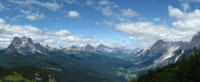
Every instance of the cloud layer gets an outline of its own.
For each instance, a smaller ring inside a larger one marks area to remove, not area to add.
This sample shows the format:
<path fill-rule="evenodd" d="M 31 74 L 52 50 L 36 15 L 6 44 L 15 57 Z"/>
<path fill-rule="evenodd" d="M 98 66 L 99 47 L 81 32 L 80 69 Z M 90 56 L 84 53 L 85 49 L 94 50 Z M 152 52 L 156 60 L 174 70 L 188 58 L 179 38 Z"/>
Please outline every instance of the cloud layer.
<path fill-rule="evenodd" d="M 30 25 L 14 25 L 6 24 L 6 21 L 4 19 L 0 18 L 0 45 L 5 48 L 11 43 L 12 39 L 16 36 L 23 37 L 21 36 L 26 36 L 32 38 L 35 42 L 39 42 L 45 45 L 50 45 L 50 46 L 59 48 L 60 47 L 66 47 L 74 45 L 77 46 L 84 46 L 88 44 L 90 44 L 94 46 L 98 46 L 99 44 L 103 44 L 107 46 L 114 47 L 126 47 L 131 44 L 122 43 L 112 42 L 107 42 L 97 39 L 96 37 L 76 35 L 72 35 L 72 32 L 71 32 L 67 30 L 62 30 L 56 31 L 50 32 L 52 31 L 47 31 L 45 32 L 38 28 Z M 133 46 L 132 44 L 131 46 Z"/>
<path fill-rule="evenodd" d="M 197 9 L 191 12 L 185 12 L 180 10 L 180 9 L 172 7 L 173 6 L 168 6 L 169 15 L 172 21 L 172 27 L 170 27 L 164 24 L 157 25 L 152 22 L 128 22 L 116 24 L 114 28 L 119 31 L 129 35 L 131 35 L 130 39 L 139 42 L 147 41 L 144 43 L 147 43 L 145 46 L 149 44 L 150 43 L 154 42 L 157 40 L 161 39 L 169 41 L 182 41 L 180 40 L 186 41 L 190 40 L 193 35 L 198 31 L 200 31 L 200 10 Z M 157 20 L 156 18 L 155 21 Z"/>
<path fill-rule="evenodd" d="M 13 3 L 24 6 L 31 5 L 35 5 L 33 4 L 37 5 L 48 8 L 48 9 L 52 11 L 56 11 L 58 9 L 62 7 L 62 6 L 55 2 L 42 2 L 34 0 L 7 0 L 12 3 Z"/>

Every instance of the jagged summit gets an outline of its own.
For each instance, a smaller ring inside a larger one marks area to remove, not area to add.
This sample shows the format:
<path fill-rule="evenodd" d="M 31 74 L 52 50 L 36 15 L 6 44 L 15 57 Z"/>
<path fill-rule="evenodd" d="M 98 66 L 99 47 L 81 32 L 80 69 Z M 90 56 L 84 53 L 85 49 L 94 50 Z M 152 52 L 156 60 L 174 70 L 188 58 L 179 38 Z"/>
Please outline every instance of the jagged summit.
<path fill-rule="evenodd" d="M 162 40 L 157 40 L 154 45 L 156 46 L 160 46 L 166 43 L 167 42 L 165 42 Z"/>
<path fill-rule="evenodd" d="M 31 38 L 24 37 L 18 38 L 20 37 L 14 37 L 13 41 L 11 43 L 8 47 L 7 50 L 12 50 L 10 51 L 21 53 L 21 54 L 34 53 L 34 46 L 33 42 Z"/>
<path fill-rule="evenodd" d="M 33 43 L 32 39 L 30 38 L 28 38 L 24 36 L 24 37 L 19 38 L 21 37 L 14 37 L 14 38 L 10 45 L 8 46 L 7 51 L 10 51 L 19 53 L 25 55 L 32 55 L 36 53 L 46 54 L 47 56 L 47 52 L 52 49 L 53 48 L 51 48 L 48 46 L 44 46 L 38 43 Z"/>
<path fill-rule="evenodd" d="M 200 31 L 196 33 L 193 37 L 190 42 L 183 42 L 181 41 L 177 42 L 173 42 L 160 40 L 156 41 L 153 45 L 144 49 L 137 57 L 139 57 L 147 61 L 143 61 L 143 63 L 149 63 L 149 66 L 150 65 L 155 66 L 153 67 L 160 66 L 164 66 L 170 63 L 173 63 L 177 61 L 181 56 L 181 55 L 185 53 L 185 54 L 189 54 L 193 51 L 193 47 L 195 47 L 200 48 Z M 148 62 L 152 62 L 150 63 Z"/>
<path fill-rule="evenodd" d="M 85 46 L 85 50 L 94 51 L 95 51 L 95 49 L 91 44 L 90 46 L 89 44 Z"/>
<path fill-rule="evenodd" d="M 106 48 L 111 49 L 111 48 L 101 44 L 100 43 L 97 47 L 97 49 L 101 49 Z"/>
<path fill-rule="evenodd" d="M 196 44 L 200 44 L 200 31 L 196 33 L 191 40 L 191 42 L 189 42 L 193 45 Z"/>

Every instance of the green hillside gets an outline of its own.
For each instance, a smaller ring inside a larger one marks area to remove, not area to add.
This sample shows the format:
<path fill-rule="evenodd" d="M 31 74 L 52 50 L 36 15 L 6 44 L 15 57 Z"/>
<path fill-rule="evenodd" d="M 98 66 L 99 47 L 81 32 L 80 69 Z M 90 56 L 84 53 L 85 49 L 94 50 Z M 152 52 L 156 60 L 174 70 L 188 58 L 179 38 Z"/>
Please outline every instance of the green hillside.
<path fill-rule="evenodd" d="M 51 81 L 56 82 L 62 82 L 60 81 L 59 80 L 54 77 L 56 76 L 54 76 L 48 72 L 43 70 L 39 68 L 28 66 L 23 67 L 11 68 L 7 69 L 9 68 L 0 67 L 0 82 L 53 82 Z"/>
<path fill-rule="evenodd" d="M 194 53 L 196 53 L 187 57 L 185 56 L 187 55 L 183 55 L 180 61 L 177 62 L 173 64 L 171 64 L 167 66 L 162 68 L 158 68 L 155 70 L 154 71 L 150 70 L 149 70 L 147 74 L 144 74 L 139 77 L 140 78 L 135 78 L 129 81 L 130 82 L 200 82 L 200 77 L 199 79 L 200 75 L 200 50 L 198 50 L 195 48 L 194 49 Z"/>
<path fill-rule="evenodd" d="M 13 67 L 20 66 L 29 65 L 42 68 L 47 71 L 48 71 L 56 76 L 58 79 L 63 81 L 64 82 L 68 81 L 69 82 L 78 82 L 82 81 L 87 82 L 126 82 L 128 81 L 122 77 L 124 76 L 118 76 L 117 74 L 118 68 L 122 67 L 127 68 L 125 67 L 130 67 L 132 64 L 130 62 L 122 60 L 115 58 L 113 58 L 106 56 L 93 53 L 84 52 L 77 54 L 68 54 L 64 52 L 60 51 L 52 51 L 54 52 L 49 52 L 50 55 L 48 56 L 41 54 L 36 53 L 35 55 L 22 55 L 17 53 L 7 52 L 2 52 L 0 55 L 0 66 L 9 67 Z"/>

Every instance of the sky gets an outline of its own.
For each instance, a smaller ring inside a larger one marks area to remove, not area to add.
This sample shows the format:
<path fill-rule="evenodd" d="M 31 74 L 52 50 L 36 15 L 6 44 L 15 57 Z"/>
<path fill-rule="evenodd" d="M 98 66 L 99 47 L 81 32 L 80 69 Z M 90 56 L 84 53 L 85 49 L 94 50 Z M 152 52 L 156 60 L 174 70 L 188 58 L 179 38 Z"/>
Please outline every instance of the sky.
<path fill-rule="evenodd" d="M 15 36 L 21 37 L 24 36 L 32 38 L 34 42 L 40 42 L 41 44 L 48 45 L 55 47 L 84 46 L 89 44 L 95 47 L 101 44 L 111 47 L 130 48 L 144 48 L 153 43 L 157 40 L 172 41 L 189 41 L 196 32 L 200 30 L 200 0 L 0 0 L 0 47 L 7 47 Z"/>

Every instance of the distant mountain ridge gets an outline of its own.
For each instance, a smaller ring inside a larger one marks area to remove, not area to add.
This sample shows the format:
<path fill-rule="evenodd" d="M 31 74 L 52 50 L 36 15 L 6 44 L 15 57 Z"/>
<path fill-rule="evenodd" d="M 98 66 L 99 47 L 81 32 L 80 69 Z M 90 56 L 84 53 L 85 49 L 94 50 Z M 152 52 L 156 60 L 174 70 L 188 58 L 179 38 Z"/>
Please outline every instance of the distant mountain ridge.
<path fill-rule="evenodd" d="M 153 68 L 162 67 L 172 63 L 174 63 L 179 60 L 180 57 L 184 54 L 191 54 L 193 50 L 193 46 L 194 47 L 200 48 L 200 32 L 197 32 L 192 38 L 190 42 L 181 42 L 183 41 L 173 42 L 160 40 L 156 41 L 153 45 L 150 45 L 144 49 L 141 53 L 137 54 L 134 59 L 140 59 L 137 61 L 132 61 L 135 62 L 139 62 L 136 64 L 143 65 L 144 65 L 143 69 L 139 71 L 146 70 Z"/>
<path fill-rule="evenodd" d="M 64 50 L 70 51 L 74 53 L 85 52 L 90 52 L 100 54 L 109 55 L 107 56 L 121 57 L 125 56 L 134 55 L 137 53 L 142 51 L 143 50 L 138 48 L 136 49 L 131 49 L 117 48 L 112 48 L 101 44 L 96 47 L 92 47 L 94 46 L 87 44 L 89 45 L 87 45 L 83 47 L 72 46 L 64 48 L 61 49 Z"/>
<path fill-rule="evenodd" d="M 141 74 L 150 69 L 153 69 L 158 67 L 162 67 L 175 62 L 178 61 L 182 54 L 188 54 L 192 53 L 194 47 L 200 48 L 200 31 L 193 36 L 193 37 L 190 42 L 181 42 L 183 41 L 174 42 L 159 40 L 154 43 L 154 44 L 150 45 L 144 49 L 132 49 L 116 48 L 112 48 L 101 44 L 96 47 L 93 47 L 93 46 L 89 44 L 83 47 L 71 46 L 69 47 L 56 49 L 51 47 L 42 45 L 39 43 L 34 43 L 31 38 L 24 37 L 18 38 L 20 37 L 15 37 L 12 42 L 6 50 L 6 52 L 15 52 L 19 53 L 23 55 L 27 55 L 42 54 L 42 55 L 57 54 L 56 57 L 58 57 L 58 55 L 61 59 L 63 56 L 67 56 L 67 60 L 68 58 L 71 63 L 71 60 L 74 61 L 90 63 L 90 64 L 97 65 L 93 62 L 95 61 L 99 63 L 103 63 L 99 61 L 99 60 L 104 60 L 106 58 L 110 63 L 110 59 L 114 60 L 116 61 L 111 63 L 113 64 L 117 61 L 118 61 L 118 58 L 124 59 L 124 62 L 131 63 L 131 64 L 126 65 L 125 63 L 122 67 L 118 67 L 122 64 L 118 65 L 114 65 L 112 66 L 116 66 L 117 72 L 121 75 L 122 75 L 127 79 L 131 77 L 135 74 Z M 106 62 L 100 65 L 101 66 L 105 66 L 107 62 L 106 60 Z M 112 57 L 116 57 L 117 59 L 112 59 Z M 127 58 L 127 60 L 131 59 L 131 61 L 125 61 Z M 107 56 L 112 56 L 109 58 L 109 57 L 107 58 Z M 93 58 L 96 60 L 94 60 L 91 58 Z M 53 64 L 55 63 L 51 63 L 49 64 Z M 109 66 L 108 69 L 110 70 Z M 101 59 L 98 58 L 103 58 Z"/>
<path fill-rule="evenodd" d="M 65 48 L 54 48 L 37 43 L 34 43 L 31 38 L 23 37 L 15 37 L 11 43 L 6 50 L 0 52 L 0 65 L 3 66 L 7 67 L 28 65 L 40 67 L 44 68 L 54 74 L 60 79 L 64 81 L 64 82 L 68 81 L 73 82 L 77 82 L 81 81 L 78 79 L 83 79 L 84 82 L 93 82 L 91 81 L 100 82 L 104 81 L 107 82 L 125 82 L 133 75 L 128 73 L 127 68 L 132 68 L 130 67 L 135 66 L 129 61 L 121 59 L 114 57 L 113 54 L 109 54 L 111 53 L 105 55 L 106 51 L 105 53 L 101 52 L 96 52 L 96 48 L 90 45 L 88 45 L 84 47 L 79 47 L 73 46 Z M 61 70 L 62 71 L 57 71 L 57 70 Z M 129 77 L 126 76 L 129 75 Z M 84 76 L 86 77 L 81 77 Z"/>
<path fill-rule="evenodd" d="M 117 56 L 115 55 L 120 56 L 133 55 L 141 50 L 142 49 L 127 49 L 113 48 L 105 46 L 101 44 L 99 46 L 95 47 L 94 48 L 91 44 L 90 46 L 89 44 L 83 47 L 72 46 L 64 48 L 57 49 L 52 47 L 47 46 L 49 45 L 44 45 L 46 46 L 39 44 L 41 43 L 34 43 L 31 38 L 28 38 L 24 36 L 25 37 L 14 37 L 13 40 L 6 50 L 9 51 L 15 52 L 25 55 L 32 55 L 38 53 L 48 55 L 49 50 L 50 51 L 57 50 L 63 50 L 72 51 L 74 53 L 85 52 L 89 52 L 102 54 L 106 54 L 112 56 Z"/>

